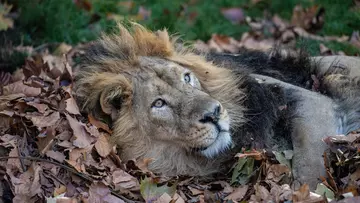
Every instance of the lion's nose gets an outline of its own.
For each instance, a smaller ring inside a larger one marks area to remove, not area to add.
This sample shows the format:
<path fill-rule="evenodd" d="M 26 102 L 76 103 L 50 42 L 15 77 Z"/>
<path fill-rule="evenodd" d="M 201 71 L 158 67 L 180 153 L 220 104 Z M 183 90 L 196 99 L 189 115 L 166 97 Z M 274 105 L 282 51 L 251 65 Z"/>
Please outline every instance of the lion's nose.
<path fill-rule="evenodd" d="M 202 119 L 200 119 L 200 122 L 206 123 L 207 122 L 216 123 L 220 119 L 221 105 L 218 103 L 217 103 L 212 106 L 212 110 L 205 113 L 204 114 Z"/>

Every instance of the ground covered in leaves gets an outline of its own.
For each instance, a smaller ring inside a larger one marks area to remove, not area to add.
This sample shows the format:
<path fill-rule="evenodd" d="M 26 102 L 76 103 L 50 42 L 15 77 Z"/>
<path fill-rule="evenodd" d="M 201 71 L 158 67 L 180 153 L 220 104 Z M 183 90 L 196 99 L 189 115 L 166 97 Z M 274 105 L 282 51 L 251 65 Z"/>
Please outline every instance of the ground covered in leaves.
<path fill-rule="evenodd" d="M 72 71 L 76 66 L 77 57 L 81 52 L 82 44 L 73 47 L 64 43 L 48 43 L 36 47 L 26 46 L 12 46 L 0 49 L 0 199 L 0 203 L 5 202 L 144 202 L 330 202 L 359 202 L 360 182 L 360 132 L 354 132 L 348 136 L 329 135 L 324 141 L 330 147 L 324 153 L 325 167 L 327 171 L 327 177 L 319 177 L 319 185 L 315 191 L 310 191 L 306 184 L 295 190 L 292 189 L 291 168 L 292 150 L 283 152 L 256 150 L 239 152 L 234 159 L 234 166 L 227 176 L 219 178 L 215 181 L 206 181 L 196 177 L 165 177 L 154 174 L 147 170 L 147 165 L 151 159 L 124 161 L 120 159 L 115 148 L 107 142 L 112 130 L 108 126 L 89 115 L 81 115 L 78 107 L 71 94 L 72 78 Z M 314 46 L 320 55 L 358 55 L 360 46 L 359 33 L 355 31 L 350 35 L 336 36 L 321 36 L 316 33 L 324 24 L 324 13 L 317 6 L 306 9 L 299 6 L 295 8 L 290 23 L 276 14 L 263 19 L 256 19 L 245 16 L 239 8 L 222 9 L 221 14 L 233 24 L 246 23 L 249 29 L 237 38 L 215 33 L 208 41 L 197 40 L 193 45 L 197 50 L 236 53 L 243 49 L 251 49 L 266 50 L 275 45 L 281 45 L 289 49 L 297 50 L 300 37 L 306 39 L 311 43 L 306 46 Z M 13 26 L 11 18 L 5 15 L 10 9 L 0 9 L 0 29 Z M 333 43 L 346 43 L 344 49 L 339 51 L 329 47 Z M 138 13 L 141 18 L 145 16 L 150 17 L 150 13 L 145 9 Z M 3 70 L 16 70 L 13 74 Z M 187 15 L 190 22 L 193 15 Z M 74 1 L 78 4 L 85 1 Z M 83 8 L 90 7 L 83 4 Z"/>
<path fill-rule="evenodd" d="M 13 74 L 0 72 L 1 87 L 0 93 L 0 194 L 3 202 L 94 202 L 237 202 L 328 202 L 345 198 L 342 202 L 359 202 L 360 171 L 359 162 L 360 134 L 355 132 L 349 136 L 334 136 L 323 139 L 330 147 L 324 154 L 327 172 L 327 177 L 318 177 L 321 183 L 315 191 L 310 192 L 306 184 L 295 190 L 291 190 L 291 165 L 292 151 L 277 152 L 273 151 L 242 151 L 234 157 L 234 166 L 228 176 L 211 182 L 207 182 L 196 177 L 164 177 L 154 174 L 147 170 L 147 165 L 151 160 L 133 160 L 125 162 L 120 159 L 115 147 L 111 147 L 108 141 L 111 131 L 108 126 L 89 115 L 81 115 L 78 107 L 71 93 L 72 79 L 72 70 L 76 65 L 76 58 L 81 52 L 81 45 L 74 47 L 61 43 L 51 54 L 46 47 L 35 51 L 28 47 L 17 47 L 31 52 L 24 65 Z"/>

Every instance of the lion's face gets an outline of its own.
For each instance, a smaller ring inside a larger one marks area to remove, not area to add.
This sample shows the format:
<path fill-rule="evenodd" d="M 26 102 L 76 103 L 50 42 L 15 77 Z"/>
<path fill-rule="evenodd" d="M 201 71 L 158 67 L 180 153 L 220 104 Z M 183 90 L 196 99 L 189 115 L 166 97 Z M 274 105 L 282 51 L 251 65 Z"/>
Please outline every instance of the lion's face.
<path fill-rule="evenodd" d="M 133 110 L 139 126 L 147 135 L 149 139 L 162 142 L 170 147 L 176 146 L 180 146 L 188 150 L 198 152 L 207 157 L 212 157 L 227 148 L 231 143 L 231 139 L 229 131 L 230 123 L 228 114 L 220 102 L 213 98 L 202 89 L 199 81 L 194 73 L 187 68 L 176 63 L 160 59 L 142 57 L 139 62 L 143 68 L 137 76 L 133 78 Z"/>

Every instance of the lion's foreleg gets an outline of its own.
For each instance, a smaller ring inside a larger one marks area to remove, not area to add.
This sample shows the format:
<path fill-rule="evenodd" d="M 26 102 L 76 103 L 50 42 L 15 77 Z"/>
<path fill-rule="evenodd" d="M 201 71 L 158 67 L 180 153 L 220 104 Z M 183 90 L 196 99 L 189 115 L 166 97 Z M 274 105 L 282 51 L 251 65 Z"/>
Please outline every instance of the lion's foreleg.
<path fill-rule="evenodd" d="M 292 163 L 293 167 L 293 175 L 296 182 L 309 184 L 311 189 L 315 189 L 320 175 L 325 175 L 325 170 L 322 155 L 327 146 L 322 142 L 322 138 L 336 134 L 338 125 L 335 112 L 336 105 L 331 98 L 325 96 L 318 93 L 307 90 L 266 76 L 255 75 L 253 76 L 264 83 L 275 84 L 280 86 L 289 93 L 288 97 L 294 97 L 298 99 L 298 101 L 294 109 L 294 117 L 291 121 L 292 127 L 291 137 L 293 145 L 294 155 Z"/>

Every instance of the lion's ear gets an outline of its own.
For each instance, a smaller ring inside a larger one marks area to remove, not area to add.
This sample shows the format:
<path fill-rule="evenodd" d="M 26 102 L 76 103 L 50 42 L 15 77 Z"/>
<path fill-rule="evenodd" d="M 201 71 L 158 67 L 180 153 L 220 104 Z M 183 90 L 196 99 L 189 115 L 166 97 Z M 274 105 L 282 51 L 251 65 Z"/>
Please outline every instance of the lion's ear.
<path fill-rule="evenodd" d="M 116 118 L 117 114 L 120 110 L 122 106 L 124 98 L 123 91 L 123 87 L 107 87 L 101 92 L 99 100 L 100 105 L 102 112 L 103 112 L 111 117 L 113 121 Z"/>
<path fill-rule="evenodd" d="M 86 73 L 86 75 L 80 75 L 76 78 L 78 79 L 75 83 L 74 89 L 75 97 L 77 101 L 79 106 L 84 113 L 92 113 L 96 117 L 106 117 L 110 116 L 113 121 L 119 116 L 118 114 L 123 107 L 126 106 L 130 108 L 132 97 L 132 87 L 130 83 L 123 75 L 119 74 L 114 74 L 105 72 L 103 73 Z"/>

